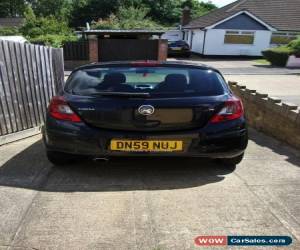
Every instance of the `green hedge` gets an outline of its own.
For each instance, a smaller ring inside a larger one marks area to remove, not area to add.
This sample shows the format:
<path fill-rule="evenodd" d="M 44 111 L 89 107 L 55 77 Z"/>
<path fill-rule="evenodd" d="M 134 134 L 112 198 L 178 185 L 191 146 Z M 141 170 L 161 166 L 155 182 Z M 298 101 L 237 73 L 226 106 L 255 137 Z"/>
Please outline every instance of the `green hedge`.
<path fill-rule="evenodd" d="M 290 55 L 295 55 L 299 57 L 300 55 L 300 36 L 299 38 L 290 42 L 287 46 L 283 46 L 275 48 L 268 49 L 264 51 L 262 51 L 262 53 L 265 59 L 267 59 L 272 65 L 279 66 L 286 66 L 287 61 Z"/>
<path fill-rule="evenodd" d="M 294 49 L 290 48 L 291 47 L 281 46 L 283 47 L 279 47 L 265 50 L 266 51 L 262 51 L 262 53 L 265 59 L 269 61 L 272 65 L 276 66 L 280 66 L 285 67 L 288 59 L 290 55 L 291 55 L 294 53 Z"/>
<path fill-rule="evenodd" d="M 2 27 L 4 28 L 0 28 L 0 36 L 12 36 L 19 35 L 21 34 L 18 29 L 19 28 L 13 27 Z"/>
<path fill-rule="evenodd" d="M 297 39 L 292 41 L 288 44 L 288 47 L 292 49 L 293 51 L 294 49 L 294 54 L 298 56 L 300 55 L 300 38 Z"/>
<path fill-rule="evenodd" d="M 45 35 L 41 35 L 33 38 L 28 38 L 31 43 L 43 45 L 50 46 L 58 48 L 62 47 L 64 44 L 64 43 L 72 41 L 76 41 L 79 39 L 74 35 L 56 35 L 49 34 Z"/>

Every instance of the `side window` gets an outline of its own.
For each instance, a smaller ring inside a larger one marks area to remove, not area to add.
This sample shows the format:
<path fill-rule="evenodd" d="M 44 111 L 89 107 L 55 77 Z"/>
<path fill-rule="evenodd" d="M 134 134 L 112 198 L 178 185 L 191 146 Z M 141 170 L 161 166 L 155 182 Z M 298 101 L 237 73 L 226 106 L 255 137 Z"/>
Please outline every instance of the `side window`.
<path fill-rule="evenodd" d="M 255 42 L 254 41 L 255 32 L 251 31 L 226 31 L 224 39 L 224 43 L 227 44 L 245 44 L 251 45 Z"/>
<path fill-rule="evenodd" d="M 273 33 L 272 34 L 270 44 L 273 45 L 282 45 L 287 44 L 291 41 L 297 38 L 300 34 L 300 33 L 282 32 L 275 32 Z"/>

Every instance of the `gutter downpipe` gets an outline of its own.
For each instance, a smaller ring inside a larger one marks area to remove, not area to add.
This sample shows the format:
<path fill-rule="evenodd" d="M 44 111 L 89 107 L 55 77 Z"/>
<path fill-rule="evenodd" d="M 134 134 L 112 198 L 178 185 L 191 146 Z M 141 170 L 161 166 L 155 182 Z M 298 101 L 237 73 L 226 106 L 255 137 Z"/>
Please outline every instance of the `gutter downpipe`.
<path fill-rule="evenodd" d="M 204 37 L 203 42 L 202 55 L 204 55 L 205 46 L 206 38 L 206 34 L 207 30 L 205 28 L 204 30 Z"/>
<path fill-rule="evenodd" d="M 194 31 L 192 29 L 191 31 L 191 35 L 190 46 L 191 51 L 192 50 L 193 40 L 194 35 Z"/>

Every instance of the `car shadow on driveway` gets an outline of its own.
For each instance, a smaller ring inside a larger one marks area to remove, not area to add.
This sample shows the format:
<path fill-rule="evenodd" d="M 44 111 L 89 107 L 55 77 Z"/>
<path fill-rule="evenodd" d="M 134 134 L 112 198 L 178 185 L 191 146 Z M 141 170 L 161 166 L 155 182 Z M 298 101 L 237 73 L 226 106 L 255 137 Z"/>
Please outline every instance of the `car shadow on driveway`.
<path fill-rule="evenodd" d="M 148 190 L 160 190 L 179 189 L 202 186 L 208 184 L 223 181 L 225 177 L 234 171 L 235 167 L 226 167 L 209 159 L 182 158 L 114 158 L 107 162 L 94 162 L 91 160 L 82 161 L 75 164 L 62 167 L 56 167 L 49 163 L 46 157 L 42 141 L 38 141 L 10 159 L 0 167 L 0 186 L 4 186 L 52 192 L 92 192 Z"/>
<path fill-rule="evenodd" d="M 253 142 L 263 148 L 267 148 L 274 152 L 277 156 L 281 157 L 286 161 L 294 165 L 295 166 L 300 167 L 300 151 L 294 148 L 283 142 L 281 142 L 261 132 L 257 131 L 252 128 L 249 128 L 249 136 Z M 262 154 L 259 158 L 264 158 L 264 156 L 269 156 Z"/>

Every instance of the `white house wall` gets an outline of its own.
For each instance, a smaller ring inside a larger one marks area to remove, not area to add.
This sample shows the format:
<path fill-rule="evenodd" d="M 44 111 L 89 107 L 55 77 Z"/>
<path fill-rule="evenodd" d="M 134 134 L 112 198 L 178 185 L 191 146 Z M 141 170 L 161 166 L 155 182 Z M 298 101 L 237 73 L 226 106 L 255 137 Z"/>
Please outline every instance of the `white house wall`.
<path fill-rule="evenodd" d="M 191 51 L 197 53 L 202 54 L 203 52 L 203 47 L 204 35 L 204 31 L 200 30 L 193 30 L 193 38 L 192 42 Z"/>
<path fill-rule="evenodd" d="M 185 31 L 185 35 L 184 39 L 191 47 L 192 41 L 192 30 L 185 30 L 184 33 Z"/>
<path fill-rule="evenodd" d="M 242 44 L 224 44 L 224 39 L 226 30 L 220 29 L 211 29 L 206 31 L 206 35 L 205 44 L 204 55 L 235 55 L 240 56 L 238 55 L 253 56 L 261 56 L 261 51 L 266 49 L 270 47 L 270 42 L 272 31 L 260 30 L 255 31 L 254 43 L 250 45 Z"/>

